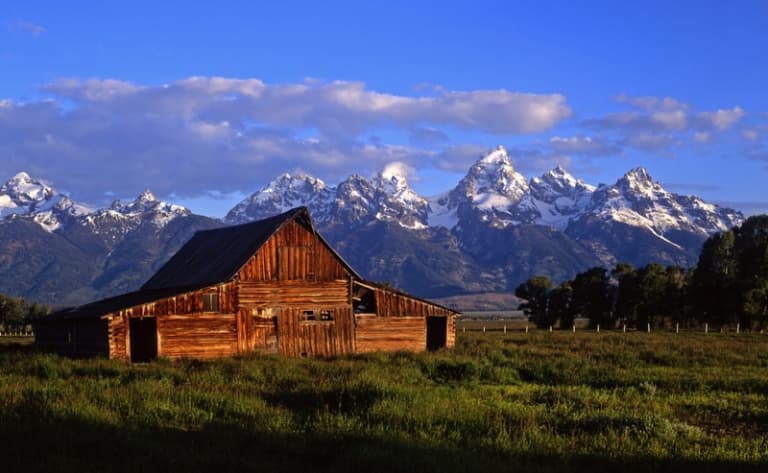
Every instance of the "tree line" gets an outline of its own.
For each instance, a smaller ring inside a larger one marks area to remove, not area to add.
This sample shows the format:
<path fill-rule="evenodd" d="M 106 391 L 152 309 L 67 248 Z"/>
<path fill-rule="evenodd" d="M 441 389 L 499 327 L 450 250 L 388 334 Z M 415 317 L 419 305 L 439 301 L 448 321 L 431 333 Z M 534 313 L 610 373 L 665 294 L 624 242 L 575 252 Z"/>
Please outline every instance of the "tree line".
<path fill-rule="evenodd" d="M 30 323 L 34 320 L 45 316 L 51 312 L 50 307 L 33 302 L 29 302 L 22 298 L 15 298 L 0 294 L 0 327 L 6 330 L 19 328 Z"/>
<path fill-rule="evenodd" d="M 655 326 L 670 325 L 676 323 L 686 326 L 708 323 L 718 326 L 739 324 L 743 327 L 756 329 L 768 326 L 768 215 L 749 217 L 742 225 L 712 236 L 704 242 L 696 267 L 665 266 L 655 263 L 636 268 L 627 263 L 620 263 L 610 270 L 600 267 L 593 267 L 557 285 L 545 276 L 534 276 L 516 288 L 515 295 L 526 301 L 520 306 L 537 326 L 544 327 L 558 324 L 562 327 L 569 327 L 577 316 L 589 318 L 591 327 L 610 327 L 625 324 L 629 327 L 643 328 L 649 323 Z"/>

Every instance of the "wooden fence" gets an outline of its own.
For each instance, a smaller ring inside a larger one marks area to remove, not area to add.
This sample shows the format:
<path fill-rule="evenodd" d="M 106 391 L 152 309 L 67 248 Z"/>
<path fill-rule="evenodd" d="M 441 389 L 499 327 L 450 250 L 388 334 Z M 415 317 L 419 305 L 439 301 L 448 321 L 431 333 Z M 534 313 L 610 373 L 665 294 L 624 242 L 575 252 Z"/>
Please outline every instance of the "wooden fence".
<path fill-rule="evenodd" d="M 655 327 L 650 324 L 640 328 L 630 327 L 624 325 L 608 328 L 597 326 L 590 329 L 588 319 L 577 319 L 574 325 L 567 327 L 554 326 L 539 328 L 533 323 L 523 319 L 511 319 L 507 320 L 463 320 L 457 321 L 457 333 L 476 332 L 500 332 L 504 333 L 513 332 L 522 332 L 527 333 L 535 331 L 544 332 L 591 332 L 596 333 L 607 332 L 611 333 L 644 332 L 650 333 L 654 332 L 663 333 L 701 333 L 705 334 L 716 333 L 724 333 L 739 334 L 743 332 L 752 332 L 751 330 L 742 328 L 740 324 L 733 326 L 711 326 L 705 323 L 697 327 L 681 327 L 679 323 L 672 326 Z"/>

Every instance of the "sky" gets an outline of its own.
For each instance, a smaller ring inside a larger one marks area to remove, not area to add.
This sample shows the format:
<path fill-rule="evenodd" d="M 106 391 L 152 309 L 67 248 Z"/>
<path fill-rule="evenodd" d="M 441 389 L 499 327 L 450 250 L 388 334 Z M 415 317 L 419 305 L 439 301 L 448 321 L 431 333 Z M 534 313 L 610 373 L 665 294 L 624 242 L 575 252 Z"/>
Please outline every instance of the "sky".
<path fill-rule="evenodd" d="M 559 164 L 589 184 L 612 183 L 632 168 L 644 166 L 665 188 L 754 214 L 768 211 L 768 1 L 517 2 L 463 1 L 184 2 L 41 2 L 32 0 L 6 2 L 0 8 L 0 183 L 22 170 L 46 180 L 78 201 L 101 207 L 116 198 L 131 199 L 147 188 L 163 199 L 186 205 L 197 213 L 220 217 L 238 201 L 283 172 L 306 172 L 334 185 L 353 173 L 369 177 L 395 162 L 408 171 L 410 184 L 424 196 L 450 190 L 483 153 L 501 144 L 509 150 L 516 170 L 531 178 Z"/>

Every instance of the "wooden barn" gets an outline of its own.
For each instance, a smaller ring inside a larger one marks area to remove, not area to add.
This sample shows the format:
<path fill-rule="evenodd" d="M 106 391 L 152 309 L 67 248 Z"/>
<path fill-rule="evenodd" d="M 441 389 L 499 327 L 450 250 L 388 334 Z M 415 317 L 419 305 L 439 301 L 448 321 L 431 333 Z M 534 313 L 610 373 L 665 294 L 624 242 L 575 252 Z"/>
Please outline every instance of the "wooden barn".
<path fill-rule="evenodd" d="M 328 356 L 375 351 L 396 350 L 422 351 L 454 346 L 456 311 L 381 285 L 363 280 L 316 231 L 307 208 L 300 207 L 274 217 L 246 224 L 198 232 L 152 277 L 138 291 L 59 311 L 35 324 L 36 345 L 41 349 L 76 356 L 99 356 L 132 361 L 147 361 L 158 357 L 177 358 L 211 358 L 258 351 L 293 356 Z"/>

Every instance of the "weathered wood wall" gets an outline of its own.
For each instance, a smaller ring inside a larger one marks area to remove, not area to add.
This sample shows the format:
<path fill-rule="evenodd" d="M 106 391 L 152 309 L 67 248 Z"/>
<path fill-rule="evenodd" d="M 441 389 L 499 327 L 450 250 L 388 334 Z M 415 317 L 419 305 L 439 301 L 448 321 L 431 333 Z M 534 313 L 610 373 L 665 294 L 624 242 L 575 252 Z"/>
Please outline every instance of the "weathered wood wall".
<path fill-rule="evenodd" d="M 172 358 L 186 357 L 191 358 L 210 358 L 235 355 L 238 351 L 237 340 L 237 328 L 234 314 L 208 314 L 180 315 L 157 317 L 158 345 L 158 356 Z"/>
<path fill-rule="evenodd" d="M 448 319 L 447 324 L 447 331 L 448 329 L 446 344 L 447 348 L 454 348 L 456 339 L 456 316 L 453 314 L 447 315 Z"/>
<path fill-rule="evenodd" d="M 398 350 L 421 351 L 426 350 L 426 329 L 425 318 L 420 316 L 412 317 L 383 317 L 368 315 L 356 316 L 356 336 L 357 352 L 362 353 L 376 351 L 394 351 Z"/>
<path fill-rule="evenodd" d="M 452 311 L 434 304 L 409 296 L 382 288 L 376 288 L 375 292 L 377 315 L 385 317 L 418 316 L 422 316 L 453 315 Z"/>
<path fill-rule="evenodd" d="M 240 283 L 238 297 L 240 308 L 259 309 L 282 306 L 333 306 L 349 304 L 349 282 L 345 280 L 336 280 L 338 281 L 311 283 L 296 281 L 274 282 L 259 283 L 245 282 Z"/>
<path fill-rule="evenodd" d="M 143 317 L 155 317 L 157 321 L 158 343 L 158 356 L 173 358 L 183 357 L 206 358 L 218 356 L 227 356 L 237 353 L 237 327 L 235 313 L 237 305 L 237 288 L 234 281 L 148 302 L 124 309 L 107 315 L 109 322 L 108 338 L 109 342 L 109 357 L 117 359 L 129 360 L 131 351 L 130 346 L 129 319 Z M 203 294 L 216 293 L 219 297 L 219 312 L 203 312 Z"/>
<path fill-rule="evenodd" d="M 275 233 L 241 269 L 238 276 L 241 281 L 287 281 L 296 280 L 324 282 L 348 278 L 349 274 L 338 258 L 310 229 L 295 221 L 289 221 L 279 231 Z"/>
<path fill-rule="evenodd" d="M 355 353 L 354 326 L 354 321 L 351 308 L 348 304 L 343 306 L 329 307 L 322 308 L 334 311 L 334 321 L 302 321 L 302 313 L 307 307 L 287 307 L 282 309 L 277 322 L 279 353 L 290 356 L 333 356 Z M 309 309 L 317 309 L 313 307 Z"/>

